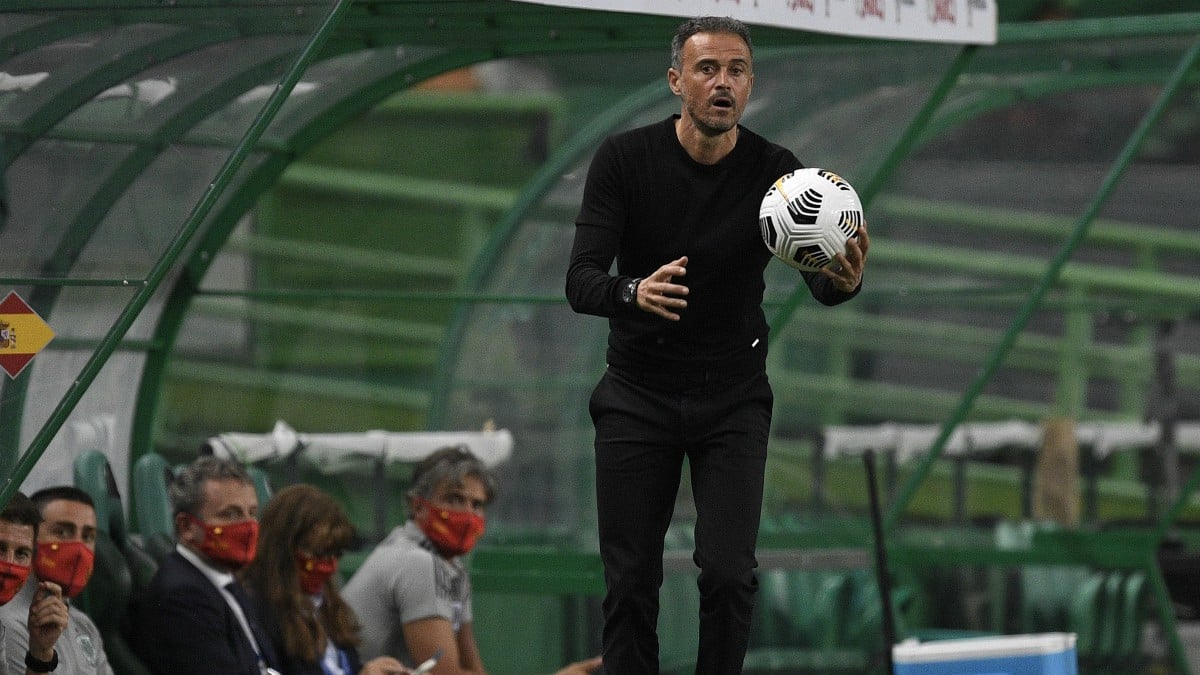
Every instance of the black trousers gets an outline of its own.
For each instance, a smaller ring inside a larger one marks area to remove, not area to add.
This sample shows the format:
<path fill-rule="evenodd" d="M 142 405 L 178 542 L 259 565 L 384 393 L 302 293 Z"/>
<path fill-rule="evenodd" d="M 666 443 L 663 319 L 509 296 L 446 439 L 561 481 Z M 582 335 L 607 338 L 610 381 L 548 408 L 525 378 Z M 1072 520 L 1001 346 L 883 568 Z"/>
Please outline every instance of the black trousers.
<path fill-rule="evenodd" d="M 757 586 L 755 550 L 760 516 L 773 397 L 766 373 L 732 378 L 704 371 L 666 379 L 622 372 L 610 367 L 593 392 L 589 408 L 595 426 L 596 480 L 599 540 L 607 587 L 604 601 L 603 656 L 606 674 L 638 675 L 659 673 L 657 625 L 665 534 L 672 517 L 685 455 L 690 468 L 696 515 L 694 560 L 701 571 L 698 581 L 700 597 L 699 640 L 696 673 L 703 675 L 740 674 L 747 647 Z"/>

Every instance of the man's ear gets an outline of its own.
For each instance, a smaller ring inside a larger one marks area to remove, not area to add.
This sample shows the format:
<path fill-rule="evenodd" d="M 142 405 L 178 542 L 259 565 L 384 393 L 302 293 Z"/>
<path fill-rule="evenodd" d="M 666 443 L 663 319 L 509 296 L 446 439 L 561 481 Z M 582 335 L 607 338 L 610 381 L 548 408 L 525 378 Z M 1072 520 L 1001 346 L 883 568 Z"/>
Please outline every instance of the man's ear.
<path fill-rule="evenodd" d="M 178 541 L 187 543 L 191 543 L 191 533 L 194 525 L 194 521 L 190 515 L 181 511 L 174 516 L 174 523 Z"/>
<path fill-rule="evenodd" d="M 669 68 L 667 75 L 668 85 L 672 93 L 677 96 L 681 94 L 679 86 L 679 73 L 673 68 Z"/>

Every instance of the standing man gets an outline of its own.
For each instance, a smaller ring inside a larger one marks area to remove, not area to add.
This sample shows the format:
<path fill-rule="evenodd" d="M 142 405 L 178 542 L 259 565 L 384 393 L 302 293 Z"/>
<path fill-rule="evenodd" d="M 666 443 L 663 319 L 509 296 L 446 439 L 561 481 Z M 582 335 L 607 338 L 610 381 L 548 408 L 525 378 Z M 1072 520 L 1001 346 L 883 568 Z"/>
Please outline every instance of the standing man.
<path fill-rule="evenodd" d="M 0 513 L 0 605 L 6 605 L 21 590 L 29 576 L 34 558 L 34 548 L 40 517 L 37 508 L 24 494 L 16 492 Z M 55 645 L 68 624 L 68 610 L 62 599 L 62 590 L 56 583 L 43 581 L 39 582 L 27 614 L 26 632 L 29 637 L 27 650 L 23 650 L 23 665 L 6 671 L 12 673 L 45 673 L 55 671 L 59 661 Z M 5 627 L 0 623 L 0 663 L 7 668 Z"/>
<path fill-rule="evenodd" d="M 594 425 L 599 541 L 608 589 L 604 602 L 603 656 L 606 672 L 639 675 L 659 672 L 657 628 L 664 537 L 673 513 L 684 457 L 688 457 L 697 516 L 694 559 L 700 569 L 700 631 L 696 673 L 720 675 L 741 673 L 757 587 L 755 555 L 773 400 L 765 369 L 768 327 L 762 307 L 765 268 L 771 257 L 760 236 L 758 213 L 762 197 L 775 179 L 802 166 L 793 153 L 738 125 L 754 83 L 751 42 L 745 25 L 731 18 L 705 17 L 683 22 L 674 38 L 666 83 L 681 100 L 681 112 L 661 122 L 610 137 L 596 151 L 585 185 L 566 282 L 566 294 L 575 312 L 609 317 L 608 368 L 594 391 L 589 406 Z M 834 264 L 818 273 L 801 272 L 814 298 L 827 306 L 844 302 L 859 292 L 869 241 L 864 227 Z M 608 273 L 615 258 L 617 275 Z"/>
<path fill-rule="evenodd" d="M 46 488 L 35 493 L 30 498 L 40 514 L 41 521 L 37 533 L 33 573 L 15 599 L 0 609 L 0 619 L 4 626 L 8 672 L 19 672 L 24 665 L 21 656 L 29 647 L 27 619 L 40 582 L 52 582 L 60 586 L 66 599 L 78 597 L 88 583 L 94 567 L 97 524 L 94 502 L 88 493 L 74 486 L 64 485 Z M 112 675 L 99 630 L 91 619 L 67 600 L 68 623 L 57 643 L 58 666 L 53 672 L 62 675 Z"/>
<path fill-rule="evenodd" d="M 252 480 L 240 462 L 213 456 L 201 456 L 177 475 L 169 490 L 178 542 L 176 550 L 165 558 L 132 614 L 136 648 L 141 659 L 157 675 L 270 675 L 279 667 L 272 644 L 234 574 L 251 561 L 256 553 L 258 536 L 257 497 Z"/>

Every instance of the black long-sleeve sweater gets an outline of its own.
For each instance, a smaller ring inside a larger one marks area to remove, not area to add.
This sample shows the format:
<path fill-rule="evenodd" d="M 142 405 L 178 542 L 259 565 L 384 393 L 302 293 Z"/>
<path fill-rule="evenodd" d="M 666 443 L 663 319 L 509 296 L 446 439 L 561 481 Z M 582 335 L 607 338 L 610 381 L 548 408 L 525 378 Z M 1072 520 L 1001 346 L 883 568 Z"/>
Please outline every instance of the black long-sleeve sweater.
<path fill-rule="evenodd" d="M 768 326 L 761 305 L 765 288 L 763 272 L 772 255 L 762 241 L 758 218 L 762 197 L 777 177 L 802 166 L 793 153 L 740 126 L 735 148 L 715 165 L 694 162 L 677 140 L 674 117 L 610 137 L 596 150 L 587 177 L 566 279 L 566 294 L 574 311 L 610 318 L 608 364 L 627 370 L 669 373 L 700 369 L 750 374 L 765 369 Z M 620 302 L 621 287 L 633 278 L 647 276 L 666 263 L 687 255 L 687 275 L 677 280 L 690 290 L 679 321 L 670 321 Z M 819 273 L 803 272 L 812 296 L 825 305 L 839 304 L 856 294 L 838 291 L 830 280 Z M 609 274 L 615 257 L 617 275 Z"/>

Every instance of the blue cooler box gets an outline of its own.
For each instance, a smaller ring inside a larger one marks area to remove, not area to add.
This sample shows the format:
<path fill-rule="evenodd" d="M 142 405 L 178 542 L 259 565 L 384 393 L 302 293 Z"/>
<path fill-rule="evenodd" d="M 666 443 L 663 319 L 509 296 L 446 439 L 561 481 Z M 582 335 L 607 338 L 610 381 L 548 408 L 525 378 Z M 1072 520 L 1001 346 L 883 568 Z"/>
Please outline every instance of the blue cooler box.
<path fill-rule="evenodd" d="M 1045 633 L 1037 634 L 941 640 L 927 642 L 907 641 L 893 647 L 894 675 L 1078 675 L 1078 665 L 1075 647 L 1076 634 L 1071 633 Z"/>

